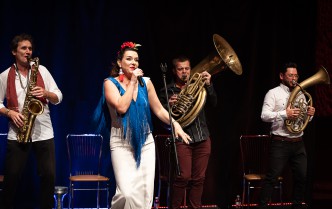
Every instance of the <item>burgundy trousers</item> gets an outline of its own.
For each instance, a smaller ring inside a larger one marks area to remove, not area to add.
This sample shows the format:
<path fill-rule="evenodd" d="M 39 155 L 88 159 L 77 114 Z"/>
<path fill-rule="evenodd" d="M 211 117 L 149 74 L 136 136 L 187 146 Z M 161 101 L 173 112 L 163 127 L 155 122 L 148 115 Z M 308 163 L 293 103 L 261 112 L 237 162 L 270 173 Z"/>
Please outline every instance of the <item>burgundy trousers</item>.
<path fill-rule="evenodd" d="M 187 204 L 189 208 L 194 208 L 196 209 L 201 207 L 201 197 L 202 197 L 205 175 L 211 151 L 211 142 L 209 137 L 208 139 L 203 141 L 191 144 L 186 144 L 182 142 L 176 142 L 176 147 L 178 159 L 180 170 L 180 175 L 174 174 L 174 178 L 172 179 L 170 193 L 170 205 L 169 203 L 171 209 L 178 209 L 182 205 L 184 196 L 186 189 L 189 202 Z"/>

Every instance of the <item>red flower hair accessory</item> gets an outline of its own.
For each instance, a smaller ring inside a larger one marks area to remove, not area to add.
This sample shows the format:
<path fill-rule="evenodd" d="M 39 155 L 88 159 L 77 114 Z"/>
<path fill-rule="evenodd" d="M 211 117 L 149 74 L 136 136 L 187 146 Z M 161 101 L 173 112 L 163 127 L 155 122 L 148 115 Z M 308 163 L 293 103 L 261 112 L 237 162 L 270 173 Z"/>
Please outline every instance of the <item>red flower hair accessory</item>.
<path fill-rule="evenodd" d="M 137 46 L 138 47 L 142 45 L 132 42 L 124 42 L 121 46 L 121 50 L 119 51 L 118 52 L 119 55 L 120 51 L 125 49 L 126 48 L 131 48 L 137 50 L 138 50 Z"/>

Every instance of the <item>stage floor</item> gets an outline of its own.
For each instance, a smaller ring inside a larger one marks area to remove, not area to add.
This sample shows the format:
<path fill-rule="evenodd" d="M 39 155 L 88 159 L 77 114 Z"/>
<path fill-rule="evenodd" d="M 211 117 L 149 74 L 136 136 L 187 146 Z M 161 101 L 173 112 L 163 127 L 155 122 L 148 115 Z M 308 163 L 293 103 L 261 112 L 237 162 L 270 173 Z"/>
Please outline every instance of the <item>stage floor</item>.
<path fill-rule="evenodd" d="M 311 209 L 327 209 L 332 208 L 331 204 L 330 206 L 330 201 L 316 201 L 314 202 L 313 202 L 310 208 Z M 281 203 L 271 204 L 271 209 L 291 209 L 291 203 L 284 203 L 283 205 L 279 204 Z M 202 209 L 222 209 L 222 208 L 216 205 L 206 205 L 202 206 Z M 257 205 L 258 204 L 252 204 L 248 207 L 251 209 L 255 209 L 258 208 Z M 159 209 L 167 209 L 167 207 L 165 206 L 160 206 Z M 76 209 L 97 209 L 95 208 L 73 208 Z M 243 207 L 241 208 L 246 209 L 247 207 L 247 205 L 243 205 Z M 235 205 L 232 205 L 231 208 L 235 208 Z M 99 208 L 102 209 L 108 209 L 106 208 Z M 187 208 L 185 207 L 180 207 L 183 208 Z M 67 208 L 62 208 L 65 209 L 69 209 Z M 153 206 L 152 209 L 154 209 Z"/>

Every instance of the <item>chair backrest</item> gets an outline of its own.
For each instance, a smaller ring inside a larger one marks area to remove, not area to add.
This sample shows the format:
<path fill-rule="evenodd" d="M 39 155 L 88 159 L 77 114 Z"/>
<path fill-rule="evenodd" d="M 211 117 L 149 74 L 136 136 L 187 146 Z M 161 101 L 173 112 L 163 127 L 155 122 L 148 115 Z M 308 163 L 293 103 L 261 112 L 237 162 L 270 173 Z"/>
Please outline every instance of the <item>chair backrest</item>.
<path fill-rule="evenodd" d="M 240 138 L 240 145 L 242 162 L 242 166 L 244 174 L 265 174 L 267 170 L 268 166 L 268 158 L 270 147 L 271 142 L 271 138 L 270 135 L 241 135 Z"/>
<path fill-rule="evenodd" d="M 7 133 L 0 133 L 0 175 L 3 175 L 4 171 L 4 166 L 6 150 L 7 140 Z"/>
<path fill-rule="evenodd" d="M 77 175 L 96 175 L 100 174 L 100 170 L 102 150 L 103 138 L 100 134 L 68 134 L 66 138 L 67 144 L 68 156 L 69 162 L 70 176 Z"/>

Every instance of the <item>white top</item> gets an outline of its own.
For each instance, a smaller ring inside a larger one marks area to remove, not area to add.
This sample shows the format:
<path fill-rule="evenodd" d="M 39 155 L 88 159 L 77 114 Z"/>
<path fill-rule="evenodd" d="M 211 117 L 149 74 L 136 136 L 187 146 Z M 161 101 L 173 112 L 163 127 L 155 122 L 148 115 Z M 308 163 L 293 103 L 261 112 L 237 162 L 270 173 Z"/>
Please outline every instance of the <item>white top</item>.
<path fill-rule="evenodd" d="M 287 117 L 286 110 L 289 97 L 291 93 L 288 87 L 281 83 L 280 85 L 274 88 L 269 90 L 266 94 L 264 100 L 261 115 L 261 119 L 265 122 L 271 122 L 271 134 L 293 138 L 299 137 L 303 135 L 303 131 L 299 133 L 290 133 L 287 129 L 284 123 Z M 306 100 L 305 95 L 300 91 L 296 100 L 302 99 Z"/>
<path fill-rule="evenodd" d="M 38 115 L 35 120 L 33 130 L 32 128 L 31 136 L 32 142 L 46 140 L 54 137 L 54 133 L 50 116 L 50 112 L 48 104 L 44 105 L 44 110 L 42 114 Z M 45 89 L 48 91 L 56 94 L 58 98 L 59 102 L 54 105 L 59 104 L 62 100 L 63 96 L 52 76 L 45 66 L 39 65 L 39 71 L 43 79 L 45 85 Z M 6 97 L 7 81 L 8 74 L 10 69 L 10 67 L 0 74 L 0 109 L 5 107 L 4 105 L 4 101 Z M 26 91 L 21 86 L 19 76 L 16 71 L 15 83 L 17 96 L 18 96 L 18 107 L 20 112 L 22 112 L 24 102 L 26 95 Z M 8 140 L 17 140 L 16 126 L 10 122 L 8 134 Z M 27 85 L 27 77 L 21 76 L 23 86 Z"/>

